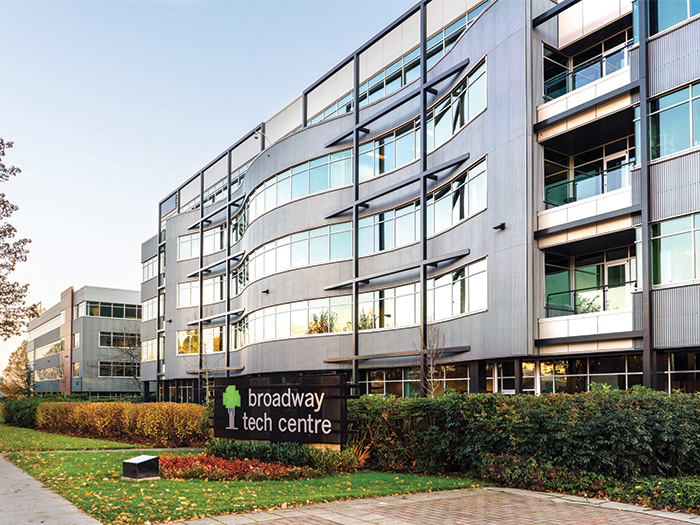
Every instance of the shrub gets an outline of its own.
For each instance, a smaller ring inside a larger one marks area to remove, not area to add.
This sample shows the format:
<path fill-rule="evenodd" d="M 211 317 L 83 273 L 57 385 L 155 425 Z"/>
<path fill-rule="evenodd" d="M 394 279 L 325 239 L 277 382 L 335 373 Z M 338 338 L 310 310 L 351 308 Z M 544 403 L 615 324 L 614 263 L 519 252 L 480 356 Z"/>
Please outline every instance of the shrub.
<path fill-rule="evenodd" d="M 95 403 L 67 402 L 40 403 L 36 416 L 39 429 L 47 431 L 86 437 L 126 441 L 151 446 L 173 447 L 192 446 L 201 446 L 211 434 L 208 425 L 201 421 L 207 416 L 205 407 L 191 404 L 159 403 L 136 404 L 123 402 Z"/>
<path fill-rule="evenodd" d="M 625 391 L 598 390 L 586 393 L 533 396 L 505 396 L 498 394 L 449 394 L 430 399 L 409 399 L 374 396 L 364 396 L 348 403 L 348 417 L 357 421 L 354 426 L 357 431 L 350 445 L 364 451 L 364 443 L 369 444 L 367 466 L 378 470 L 434 472 L 477 470 L 481 453 L 516 455 L 538 458 L 569 469 L 628 479 L 653 475 L 670 476 L 700 474 L 700 450 L 695 445 L 695 438 L 700 432 L 700 396 L 695 394 L 668 394 L 641 388 Z"/>
<path fill-rule="evenodd" d="M 279 462 L 266 463 L 256 459 L 237 459 L 229 460 L 205 454 L 185 456 L 169 455 L 160 456 L 159 463 L 160 475 L 165 478 L 180 478 L 187 479 L 196 478 L 220 481 L 227 480 L 245 480 L 254 481 L 277 480 L 286 480 L 319 477 L 320 473 L 308 467 L 287 466 Z"/>
<path fill-rule="evenodd" d="M 609 478 L 593 473 L 581 471 L 571 471 L 563 467 L 555 467 L 551 462 L 514 455 L 495 455 L 484 452 L 480 457 L 478 472 L 481 479 L 499 486 L 503 486 L 528 490 L 561 492 L 589 497 L 605 496 L 607 488 L 615 482 Z"/>
<path fill-rule="evenodd" d="M 204 452 L 227 460 L 238 459 L 254 459 L 266 462 L 279 462 L 286 465 L 305 467 L 310 467 L 326 474 L 351 473 L 355 472 L 358 467 L 357 459 L 351 450 L 338 451 L 314 449 L 299 443 L 291 442 L 269 443 L 258 443 L 220 439 L 214 439 L 207 442 Z"/>
<path fill-rule="evenodd" d="M 27 397 L 23 398 L 10 398 L 5 401 L 4 415 L 6 424 L 20 426 L 28 428 L 36 428 L 37 424 L 36 415 L 37 408 L 41 401 L 40 398 L 32 397 Z"/>

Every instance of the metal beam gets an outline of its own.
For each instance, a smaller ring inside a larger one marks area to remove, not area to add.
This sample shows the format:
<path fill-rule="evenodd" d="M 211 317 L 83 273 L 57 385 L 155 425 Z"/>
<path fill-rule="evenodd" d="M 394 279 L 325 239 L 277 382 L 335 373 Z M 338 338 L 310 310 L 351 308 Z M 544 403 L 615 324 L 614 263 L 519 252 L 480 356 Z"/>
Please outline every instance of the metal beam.
<path fill-rule="evenodd" d="M 416 269 L 427 266 L 433 266 L 448 261 L 456 260 L 470 255 L 470 249 L 465 249 L 450 253 L 417 262 L 395 267 L 394 268 L 359 277 L 324 287 L 325 291 L 340 289 L 355 284 L 359 285 L 363 284 L 367 284 L 372 280 L 383 277 Z"/>
<path fill-rule="evenodd" d="M 233 371 L 241 371 L 245 369 L 245 366 L 238 366 L 234 367 L 228 366 L 221 368 L 209 368 L 197 370 L 189 370 L 185 373 L 192 374 L 197 374 L 209 372 L 213 372 L 226 371 L 226 372 Z"/>
<path fill-rule="evenodd" d="M 643 336 L 643 331 L 626 331 L 625 332 L 609 333 L 584 335 L 580 336 L 561 337 L 538 339 L 535 340 L 535 346 L 539 347 L 546 346 L 552 346 L 557 345 L 607 341 L 622 340 L 640 338 Z"/>
<path fill-rule="evenodd" d="M 470 346 L 462 346 L 460 347 L 456 347 L 429 349 L 422 351 L 417 350 L 375 354 L 367 355 L 331 358 L 324 359 L 324 363 L 338 363 L 392 358 L 411 357 L 425 355 L 432 352 L 438 352 L 444 354 L 456 354 L 470 352 Z"/>
<path fill-rule="evenodd" d="M 198 276 L 200 272 L 205 273 L 210 272 L 210 270 L 219 265 L 224 264 L 231 261 L 238 261 L 243 258 L 246 252 L 243 250 L 228 256 L 223 259 L 214 262 L 187 275 L 186 277 L 190 278 Z"/>
<path fill-rule="evenodd" d="M 582 0 L 564 0 L 554 7 L 551 8 L 542 14 L 538 16 L 533 19 L 532 27 L 535 28 L 554 17 L 558 15 L 565 10 L 574 5 L 580 2 Z"/>
<path fill-rule="evenodd" d="M 210 322 L 210 321 L 228 316 L 234 316 L 239 317 L 245 312 L 245 308 L 240 308 L 238 309 L 232 310 L 203 318 L 193 320 L 188 322 L 186 326 L 191 326 L 200 323 Z"/>
<path fill-rule="evenodd" d="M 466 162 L 470 157 L 470 153 L 465 153 L 451 160 L 429 169 L 422 173 L 418 173 L 378 191 L 335 210 L 323 217 L 327 220 L 352 210 L 355 206 L 366 208 L 370 206 L 367 203 L 412 184 L 418 182 L 424 177 L 432 179 L 436 175 L 445 170 Z"/>
<path fill-rule="evenodd" d="M 427 91 L 433 91 L 433 86 L 442 82 L 467 67 L 471 60 L 467 58 L 444 72 L 438 75 L 433 79 L 415 89 L 414 91 L 410 92 L 366 119 L 358 123 L 351 129 L 336 137 L 324 145 L 330 147 L 335 145 L 343 140 L 352 136 L 353 130 L 356 128 L 360 130 L 365 129 L 367 132 L 367 126 L 405 104 L 414 98 Z"/>

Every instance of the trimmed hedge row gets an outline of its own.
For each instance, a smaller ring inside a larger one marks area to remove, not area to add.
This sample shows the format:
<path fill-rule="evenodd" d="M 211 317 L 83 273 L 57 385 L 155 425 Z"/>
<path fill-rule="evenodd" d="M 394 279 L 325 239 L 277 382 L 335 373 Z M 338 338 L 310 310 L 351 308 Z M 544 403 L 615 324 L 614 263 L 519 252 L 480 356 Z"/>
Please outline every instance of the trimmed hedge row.
<path fill-rule="evenodd" d="M 201 446 L 210 436 L 207 408 L 201 405 L 170 403 L 153 403 L 137 404 L 125 402 L 90 403 L 78 402 L 40 403 L 36 412 L 36 419 L 38 428 L 46 431 L 83 437 L 123 441 L 151 446 L 166 447 Z"/>
<path fill-rule="evenodd" d="M 585 471 L 625 479 L 656 475 L 668 477 L 700 474 L 700 449 L 697 445 L 697 437 L 700 433 L 700 395 L 675 393 L 671 395 L 641 388 L 624 391 L 595 391 L 571 395 L 563 394 L 535 396 L 505 396 L 498 394 L 450 394 L 430 399 L 365 396 L 348 404 L 348 417 L 356 420 L 357 433 L 350 444 L 358 454 L 366 454 L 366 466 L 380 470 L 435 472 L 478 470 L 481 453 L 517 455 L 536 458 L 573 470 Z"/>
<path fill-rule="evenodd" d="M 347 449 L 342 451 L 324 450 L 308 447 L 302 444 L 293 442 L 285 442 L 275 443 L 267 442 L 261 443 L 238 441 L 223 439 L 212 439 L 205 445 L 205 453 L 228 460 L 242 459 L 259 460 L 266 463 L 281 463 L 285 465 L 300 467 L 309 467 L 325 474 L 334 475 L 340 473 L 352 473 L 358 470 L 358 461 L 352 450 Z"/>
<path fill-rule="evenodd" d="M 528 490 L 556 492 L 588 497 L 602 498 L 664 510 L 700 513 L 700 478 L 696 477 L 664 478 L 660 477 L 647 477 L 624 482 L 616 479 L 585 471 L 571 471 L 563 467 L 556 467 L 551 462 L 518 456 L 481 454 L 478 472 L 479 478 L 495 485 Z"/>

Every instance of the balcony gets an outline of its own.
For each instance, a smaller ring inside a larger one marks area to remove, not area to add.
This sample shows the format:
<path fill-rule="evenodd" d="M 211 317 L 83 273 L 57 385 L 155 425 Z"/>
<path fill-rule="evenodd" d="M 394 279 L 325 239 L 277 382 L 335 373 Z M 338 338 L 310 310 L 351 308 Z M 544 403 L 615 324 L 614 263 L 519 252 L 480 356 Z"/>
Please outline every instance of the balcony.
<path fill-rule="evenodd" d="M 591 173 L 579 172 L 572 170 L 573 179 L 550 185 L 545 188 L 545 208 L 550 209 L 569 204 L 600 195 L 627 188 L 631 185 L 630 168 L 633 164 L 632 162 L 619 162 L 606 169 Z"/>
<path fill-rule="evenodd" d="M 630 65 L 630 49 L 633 43 L 629 41 L 613 49 L 601 54 L 570 69 L 545 80 L 544 87 L 544 98 L 548 102 L 556 99 L 599 80 L 619 72 Z"/>
<path fill-rule="evenodd" d="M 628 310 L 632 308 L 632 291 L 636 284 L 636 280 L 619 283 L 615 283 L 594 287 L 583 288 L 548 294 L 546 298 L 546 306 L 547 318 L 559 317 L 573 315 L 597 313 L 615 310 Z"/>
<path fill-rule="evenodd" d="M 631 228 L 626 230 L 561 245 L 545 250 L 544 317 L 539 319 L 539 335 L 540 339 L 557 338 L 567 338 L 633 331 L 634 292 L 636 288 L 637 266 L 637 229 Z M 579 351 L 569 349 L 565 351 Z"/>

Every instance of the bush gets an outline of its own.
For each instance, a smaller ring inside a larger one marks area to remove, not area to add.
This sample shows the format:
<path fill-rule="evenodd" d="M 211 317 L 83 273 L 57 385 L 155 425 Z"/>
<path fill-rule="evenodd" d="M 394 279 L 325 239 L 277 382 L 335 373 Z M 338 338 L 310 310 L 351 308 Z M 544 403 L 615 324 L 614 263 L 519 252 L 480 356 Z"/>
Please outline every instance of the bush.
<path fill-rule="evenodd" d="M 8 398 L 5 402 L 4 413 L 5 423 L 28 428 L 36 428 L 37 424 L 36 416 L 37 406 L 41 403 L 41 399 L 36 397 L 26 397 L 24 398 Z"/>
<path fill-rule="evenodd" d="M 223 439 L 214 439 L 207 442 L 204 452 L 227 460 L 238 459 L 254 459 L 269 463 L 277 462 L 287 465 L 302 467 L 309 467 L 325 474 L 352 473 L 358 469 L 358 461 L 352 451 L 348 450 L 341 451 L 323 450 L 308 447 L 302 444 L 293 442 L 267 443 L 258 443 L 238 441 Z"/>
<path fill-rule="evenodd" d="M 36 416 L 38 428 L 51 432 L 87 437 L 131 442 L 151 446 L 167 447 L 200 446 L 210 437 L 206 408 L 200 405 L 168 403 L 156 403 L 138 404 L 123 402 L 93 403 L 74 402 L 40 403 Z"/>
<path fill-rule="evenodd" d="M 696 435 L 700 435 L 700 395 L 675 393 L 671 395 L 641 388 L 625 391 L 598 390 L 586 393 L 533 396 L 505 396 L 498 394 L 449 394 L 430 399 L 365 396 L 348 403 L 348 418 L 357 420 L 352 445 L 358 450 L 368 449 L 367 466 L 378 470 L 433 472 L 477 470 L 482 453 L 516 455 L 534 457 L 571 470 L 591 472 L 626 479 L 657 475 L 668 477 L 700 473 L 700 449 L 695 446 Z"/>
<path fill-rule="evenodd" d="M 320 473 L 308 467 L 287 466 L 279 462 L 266 463 L 255 459 L 249 459 L 241 460 L 237 459 L 229 460 L 205 454 L 187 456 L 167 455 L 161 456 L 159 460 L 159 469 L 161 477 L 168 478 L 193 479 L 206 479 L 218 481 L 231 480 L 243 480 L 256 481 L 306 479 L 315 477 L 319 477 Z"/>
<path fill-rule="evenodd" d="M 499 486 L 503 486 L 527 490 L 561 492 L 589 497 L 605 496 L 607 488 L 615 482 L 609 478 L 588 472 L 580 471 L 571 471 L 563 467 L 555 467 L 551 462 L 514 455 L 496 455 L 485 453 L 480 456 L 478 472 L 481 479 Z"/>

